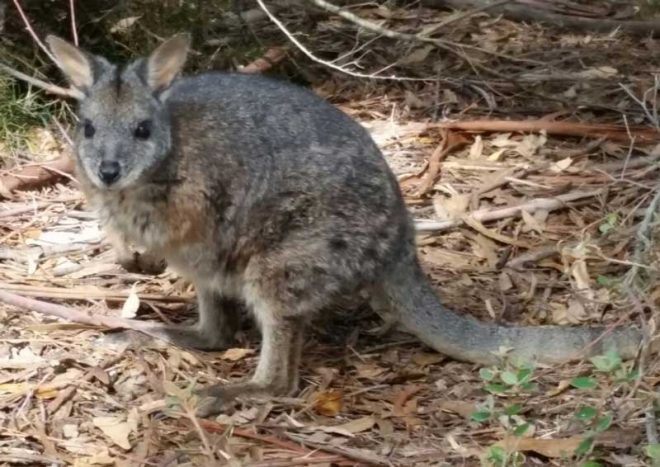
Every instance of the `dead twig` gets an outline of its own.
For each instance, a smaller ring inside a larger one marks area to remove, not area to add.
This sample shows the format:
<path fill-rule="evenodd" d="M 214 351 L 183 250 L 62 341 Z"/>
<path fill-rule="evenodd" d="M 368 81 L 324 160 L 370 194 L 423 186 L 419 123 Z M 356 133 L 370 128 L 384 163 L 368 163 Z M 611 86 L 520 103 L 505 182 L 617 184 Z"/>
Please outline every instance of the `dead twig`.
<path fill-rule="evenodd" d="M 6 303 L 16 307 L 56 317 L 70 321 L 95 326 L 99 326 L 114 329 L 129 329 L 139 331 L 157 338 L 159 338 L 158 334 L 155 334 L 151 331 L 152 323 L 134 320 L 130 320 L 118 317 L 101 315 L 101 314 L 85 312 L 55 304 L 32 299 L 11 293 L 4 290 L 0 290 L 0 302 Z"/>
<path fill-rule="evenodd" d="M 197 419 L 199 425 L 205 430 L 212 433 L 227 433 L 247 439 L 257 440 L 271 445 L 307 456 L 310 463 L 317 463 L 316 460 L 320 458 L 326 458 L 328 457 L 319 453 L 302 448 L 299 444 L 278 438 L 274 436 L 264 435 L 236 427 L 231 427 L 206 419 Z M 328 449 L 324 449 L 319 446 L 318 450 L 330 452 L 333 454 L 338 454 L 335 462 L 345 463 L 347 461 L 352 464 L 351 460 L 353 457 L 342 452 L 333 452 Z M 287 465 L 297 465 L 288 463 Z"/>
<path fill-rule="evenodd" d="M 482 132 L 532 132 L 545 131 L 549 134 L 557 135 L 602 138 L 606 138 L 611 140 L 628 142 L 633 136 L 637 142 L 655 144 L 660 143 L 660 132 L 652 128 L 642 127 L 635 127 L 627 128 L 623 126 L 604 124 L 593 124 L 565 121 L 554 121 L 538 119 L 517 121 L 511 120 L 484 120 L 441 122 L 434 125 L 438 128 L 443 128 L 455 130 Z"/>
<path fill-rule="evenodd" d="M 123 302 L 130 296 L 128 291 L 124 292 L 113 290 L 107 290 L 96 288 L 87 287 L 73 288 L 66 288 L 22 285 L 16 284 L 0 283 L 0 291 L 6 291 L 17 292 L 24 296 L 47 298 L 53 298 L 75 300 L 91 300 L 100 299 L 112 302 Z M 189 303 L 194 301 L 194 295 L 175 296 L 156 294 L 140 294 L 140 300 L 176 303 Z"/>
<path fill-rule="evenodd" d="M 41 80 L 30 76 L 14 69 L 5 64 L 0 62 L 0 69 L 9 75 L 42 89 L 51 94 L 57 95 L 65 97 L 79 98 L 83 95 L 76 90 L 64 88 Z"/>
<path fill-rule="evenodd" d="M 538 62 L 519 58 L 485 49 L 481 47 L 465 44 L 461 44 L 443 39 L 429 37 L 420 33 L 416 34 L 409 34 L 400 32 L 385 28 L 376 23 L 367 20 L 325 0 L 306 0 L 320 8 L 337 15 L 350 22 L 351 22 L 364 29 L 389 38 L 415 42 L 428 43 L 464 58 L 461 54 L 456 51 L 457 48 L 463 48 L 475 50 L 484 53 L 515 62 L 522 62 L 538 64 Z"/>
<path fill-rule="evenodd" d="M 440 168 L 440 163 L 454 150 L 467 144 L 468 140 L 460 134 L 443 130 L 442 141 L 434 151 L 429 159 L 428 169 L 421 182 L 415 195 L 417 197 L 421 197 L 428 193 L 431 189 L 437 178 Z"/>
<path fill-rule="evenodd" d="M 334 446 L 320 443 L 317 443 L 291 433 L 285 433 L 285 436 L 294 441 L 312 448 L 335 454 L 338 454 L 346 457 L 369 465 L 382 466 L 390 466 L 391 464 L 388 460 L 373 453 L 351 448 Z"/>
<path fill-rule="evenodd" d="M 71 20 L 71 29 L 73 40 L 74 45 L 78 46 L 78 37 L 76 24 L 75 7 L 75 0 L 70 0 L 69 4 L 69 8 Z"/>
<path fill-rule="evenodd" d="M 551 211 L 565 207 L 566 203 L 599 195 L 602 190 L 595 190 L 584 192 L 575 192 L 563 194 L 552 198 L 538 198 L 516 206 L 509 207 L 491 210 L 485 209 L 466 214 L 478 222 L 484 222 L 512 217 L 520 216 L 523 210 L 532 213 L 539 209 Z M 449 229 L 464 224 L 465 218 L 459 219 L 452 219 L 441 221 L 434 221 L 416 220 L 416 228 L 418 232 L 435 232 Z"/>
<path fill-rule="evenodd" d="M 338 65 L 332 62 L 324 60 L 318 57 L 302 44 L 271 11 L 262 0 L 255 0 L 261 9 L 265 12 L 268 17 L 293 44 L 311 60 L 332 69 L 353 77 L 380 80 L 409 81 L 435 81 L 435 78 L 416 78 L 392 76 L 387 76 L 376 74 L 370 74 L 353 71 Z"/>

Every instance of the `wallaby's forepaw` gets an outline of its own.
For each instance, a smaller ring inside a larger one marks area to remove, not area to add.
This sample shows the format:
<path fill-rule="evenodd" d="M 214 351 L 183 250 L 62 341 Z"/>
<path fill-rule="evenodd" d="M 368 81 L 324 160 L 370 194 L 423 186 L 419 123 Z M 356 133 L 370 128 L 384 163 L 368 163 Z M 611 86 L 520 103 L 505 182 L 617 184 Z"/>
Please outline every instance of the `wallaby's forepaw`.
<path fill-rule="evenodd" d="M 123 255 L 118 257 L 117 261 L 123 268 L 129 272 L 156 275 L 161 274 L 166 269 L 166 263 L 164 260 L 146 253 L 133 252 L 132 254 Z"/>
<path fill-rule="evenodd" d="M 295 390 L 290 388 L 288 384 L 284 385 L 274 384 L 266 385 L 253 382 L 229 384 L 220 384 L 214 385 L 201 389 L 195 393 L 200 397 L 196 412 L 197 417 L 207 417 L 218 414 L 226 410 L 239 399 L 242 400 L 253 400 L 262 401 L 267 400 L 273 397 L 290 395 Z"/>

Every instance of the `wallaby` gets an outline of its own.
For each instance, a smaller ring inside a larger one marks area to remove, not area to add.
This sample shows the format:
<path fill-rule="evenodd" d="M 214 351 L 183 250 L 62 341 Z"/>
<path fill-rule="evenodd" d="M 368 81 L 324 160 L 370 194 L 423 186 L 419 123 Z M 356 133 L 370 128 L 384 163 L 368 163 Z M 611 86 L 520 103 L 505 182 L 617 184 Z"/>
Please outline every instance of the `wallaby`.
<path fill-rule="evenodd" d="M 257 370 L 248 382 L 207 387 L 199 415 L 218 413 L 225 402 L 237 396 L 284 395 L 296 390 L 305 323 L 317 312 L 330 309 L 347 298 L 368 296 L 376 311 L 392 313 L 404 327 L 434 349 L 456 359 L 485 364 L 496 362 L 501 348 L 510 348 L 510 354 L 531 361 L 554 363 L 580 358 L 612 348 L 628 359 L 636 355 L 642 333 L 633 327 L 619 328 L 607 333 L 605 327 L 568 327 L 554 326 L 512 327 L 484 323 L 444 308 L 417 260 L 414 227 L 394 175 L 367 131 L 352 119 L 308 90 L 261 76 L 213 72 L 179 79 L 189 48 L 188 35 L 177 35 L 161 44 L 151 55 L 120 67 L 51 35 L 47 41 L 61 69 L 79 95 L 79 124 L 75 132 L 78 178 L 91 205 L 99 210 L 101 223 L 119 245 L 132 243 L 154 253 L 194 283 L 198 296 L 199 323 L 191 327 L 172 327 L 153 324 L 153 332 L 170 343 L 202 349 L 220 349 L 230 344 L 237 324 L 236 301 L 245 305 L 253 313 L 263 335 Z"/>

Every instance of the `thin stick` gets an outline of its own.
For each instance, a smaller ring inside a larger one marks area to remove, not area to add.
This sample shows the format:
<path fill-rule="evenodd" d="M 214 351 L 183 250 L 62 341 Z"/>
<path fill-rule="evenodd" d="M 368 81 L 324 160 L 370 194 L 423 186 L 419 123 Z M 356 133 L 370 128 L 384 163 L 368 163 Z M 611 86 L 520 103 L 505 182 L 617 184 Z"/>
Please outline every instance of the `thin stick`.
<path fill-rule="evenodd" d="M 310 447 L 331 453 L 341 455 L 369 465 L 384 466 L 390 466 L 391 463 L 385 459 L 369 452 L 363 452 L 357 449 L 329 445 L 310 441 L 302 437 L 289 433 L 283 433 L 290 439 Z"/>
<path fill-rule="evenodd" d="M 114 302 L 122 302 L 128 298 L 130 292 L 124 292 L 83 287 L 66 289 L 55 287 L 42 287 L 4 283 L 0 283 L 0 290 L 16 292 L 20 293 L 24 296 L 41 297 L 75 300 L 86 300 L 101 299 Z M 178 303 L 186 303 L 194 301 L 194 296 L 175 296 L 152 294 L 140 294 L 141 299 L 147 301 L 154 301 Z"/>
<path fill-rule="evenodd" d="M 79 46 L 76 24 L 75 10 L 75 6 L 74 4 L 75 0 L 70 0 L 70 5 L 69 3 L 70 8 L 71 24 L 72 34 L 74 45 Z"/>
<path fill-rule="evenodd" d="M 316 56 L 299 41 L 293 35 L 286 27 L 266 6 L 262 0 L 256 0 L 258 4 L 266 14 L 271 21 L 279 28 L 292 43 L 310 59 L 315 62 L 337 71 L 354 77 L 361 78 L 383 80 L 408 81 L 432 81 L 432 79 L 414 78 L 391 76 L 386 76 L 356 72 L 345 68 L 328 61 L 326 61 Z"/>
<path fill-rule="evenodd" d="M 539 64 L 539 62 L 517 58 L 512 56 L 495 52 L 476 46 L 465 44 L 461 44 L 446 40 L 428 37 L 420 34 L 411 34 L 403 33 L 382 27 L 376 23 L 369 21 L 325 0 L 306 0 L 323 9 L 339 16 L 353 23 L 362 28 L 389 38 L 415 42 L 429 43 L 455 54 L 459 55 L 454 48 L 465 48 L 474 50 L 501 58 L 507 59 L 516 62 Z"/>
<path fill-rule="evenodd" d="M 57 61 L 50 51 L 45 45 L 39 38 L 32 27 L 29 20 L 25 14 L 18 0 L 12 0 L 28 32 L 33 39 L 37 44 L 44 52 L 53 62 L 53 63 L 57 63 Z"/>
<path fill-rule="evenodd" d="M 484 209 L 473 212 L 467 215 L 479 222 L 483 222 L 507 218 L 520 216 L 523 210 L 532 213 L 539 209 L 551 211 L 564 207 L 566 203 L 582 199 L 596 196 L 601 193 L 601 189 L 585 192 L 575 192 L 559 195 L 553 198 L 539 198 L 514 206 L 492 210 Z M 430 221 L 416 220 L 416 229 L 418 232 L 441 231 L 459 226 L 465 223 L 464 217 L 460 219 L 452 219 L 441 221 Z"/>
<path fill-rule="evenodd" d="M 0 69 L 9 75 L 33 85 L 44 90 L 49 93 L 65 97 L 80 98 L 82 97 L 82 93 L 73 89 L 64 88 L 41 80 L 30 76 L 14 69 L 5 64 L 0 62 Z"/>
<path fill-rule="evenodd" d="M 549 134 L 572 136 L 599 137 L 605 137 L 612 140 L 628 142 L 632 136 L 639 142 L 657 144 L 660 140 L 660 132 L 652 128 L 642 127 L 632 127 L 628 129 L 622 126 L 605 124 L 589 124 L 566 121 L 554 121 L 537 119 L 533 120 L 512 121 L 506 120 L 482 120 L 443 122 L 433 125 L 439 128 L 445 128 L 455 130 L 483 132 L 535 132 L 544 130 Z"/>
<path fill-rule="evenodd" d="M 131 329 L 140 331 L 158 338 L 159 336 L 151 332 L 152 327 L 151 323 L 117 317 L 79 311 L 75 309 L 59 305 L 32 299 L 0 290 L 0 302 L 6 303 L 17 307 L 56 317 L 70 321 L 95 326 L 100 326 L 110 328 Z"/>

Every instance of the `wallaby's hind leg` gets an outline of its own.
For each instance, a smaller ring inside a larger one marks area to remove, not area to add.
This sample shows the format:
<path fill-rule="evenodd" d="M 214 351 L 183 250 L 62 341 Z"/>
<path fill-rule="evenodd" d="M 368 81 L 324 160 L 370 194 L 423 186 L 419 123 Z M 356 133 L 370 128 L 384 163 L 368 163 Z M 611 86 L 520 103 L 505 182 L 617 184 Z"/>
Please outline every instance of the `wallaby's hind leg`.
<path fill-rule="evenodd" d="M 207 289 L 200 289 L 197 291 L 198 297 L 198 309 L 199 317 L 196 324 L 185 326 L 154 324 L 152 329 L 161 339 L 178 346 L 206 350 L 221 350 L 227 348 L 233 343 L 235 334 L 240 323 L 242 305 L 234 300 L 223 296 L 218 292 Z"/>
<path fill-rule="evenodd" d="M 304 325 L 303 319 L 299 317 L 276 317 L 271 315 L 264 319 L 260 319 L 262 330 L 262 343 L 257 367 L 253 376 L 249 381 L 231 384 L 221 384 L 213 385 L 203 389 L 198 393 L 202 398 L 197 410 L 197 416 L 204 417 L 221 412 L 227 403 L 239 397 L 265 397 L 281 395 L 292 395 L 298 388 L 298 370 L 303 339 Z M 254 311 L 259 314 L 264 311 Z"/>

